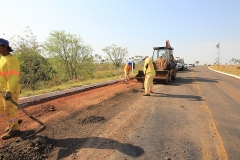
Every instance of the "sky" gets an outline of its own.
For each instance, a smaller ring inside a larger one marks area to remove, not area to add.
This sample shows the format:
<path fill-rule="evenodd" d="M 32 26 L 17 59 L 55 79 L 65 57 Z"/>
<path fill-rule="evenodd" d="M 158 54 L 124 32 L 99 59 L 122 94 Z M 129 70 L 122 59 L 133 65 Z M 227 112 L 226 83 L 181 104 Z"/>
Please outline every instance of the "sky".
<path fill-rule="evenodd" d="M 138 56 L 152 56 L 153 51 L 153 47 L 158 47 L 165 46 L 166 40 L 169 40 L 171 45 L 174 49 L 173 53 L 175 57 L 183 57 L 186 63 L 194 63 L 198 61 L 202 64 L 214 64 L 217 56 L 217 50 L 216 45 L 220 42 L 220 62 L 223 64 L 227 63 L 233 58 L 240 59 L 240 0 L 234 0 L 173 0 L 169 1 L 163 0 L 70 0 L 66 1 L 60 0 L 0 0 L 1 4 L 0 21 L 0 38 L 10 39 L 14 35 L 24 35 L 24 31 L 28 25 L 39 42 L 44 42 L 48 37 L 50 32 L 56 30 L 63 30 L 68 33 L 80 35 L 84 42 L 92 47 L 94 51 L 93 54 L 107 55 L 101 49 L 113 44 L 128 49 L 128 57 Z"/>

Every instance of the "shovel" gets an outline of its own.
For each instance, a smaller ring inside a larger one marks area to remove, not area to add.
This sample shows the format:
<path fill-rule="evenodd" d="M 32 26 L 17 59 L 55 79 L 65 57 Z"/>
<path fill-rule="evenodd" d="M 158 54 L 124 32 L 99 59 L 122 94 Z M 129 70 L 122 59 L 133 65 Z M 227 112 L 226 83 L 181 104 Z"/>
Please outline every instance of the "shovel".
<path fill-rule="evenodd" d="M 30 118 L 38 123 L 43 127 L 33 133 L 33 134 L 29 136 L 32 136 L 34 134 L 36 134 L 44 130 L 46 127 L 42 122 L 35 117 L 33 116 L 25 110 L 13 100 L 10 98 L 5 99 L 8 100 L 10 101 L 16 106 Z M 3 97 L 6 98 L 5 97 L 2 92 Z"/>

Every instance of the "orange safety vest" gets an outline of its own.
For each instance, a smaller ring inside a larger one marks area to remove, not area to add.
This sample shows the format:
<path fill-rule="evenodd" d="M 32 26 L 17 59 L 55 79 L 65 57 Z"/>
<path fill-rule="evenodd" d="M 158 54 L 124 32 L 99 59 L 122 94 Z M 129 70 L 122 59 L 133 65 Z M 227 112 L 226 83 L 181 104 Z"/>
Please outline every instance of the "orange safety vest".
<path fill-rule="evenodd" d="M 124 68 L 125 71 L 129 72 L 130 68 L 130 67 L 127 63 Z"/>

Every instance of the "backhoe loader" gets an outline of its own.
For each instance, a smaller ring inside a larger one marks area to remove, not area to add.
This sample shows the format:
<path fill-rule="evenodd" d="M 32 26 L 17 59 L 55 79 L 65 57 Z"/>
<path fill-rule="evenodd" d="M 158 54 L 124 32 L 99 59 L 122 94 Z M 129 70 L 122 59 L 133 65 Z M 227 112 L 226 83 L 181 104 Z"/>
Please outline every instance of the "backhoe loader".
<path fill-rule="evenodd" d="M 176 78 L 177 70 L 176 66 L 177 62 L 178 61 L 174 60 L 173 51 L 174 50 L 170 45 L 170 43 L 167 39 L 166 44 L 166 46 L 162 47 L 153 47 L 153 52 L 152 59 L 154 67 L 156 72 L 156 76 L 154 78 L 153 82 L 159 83 L 160 82 L 165 81 L 166 83 L 170 83 L 172 79 L 174 79 Z M 142 70 L 139 70 L 137 75 L 134 77 L 140 82 L 144 82 L 144 74 Z"/>

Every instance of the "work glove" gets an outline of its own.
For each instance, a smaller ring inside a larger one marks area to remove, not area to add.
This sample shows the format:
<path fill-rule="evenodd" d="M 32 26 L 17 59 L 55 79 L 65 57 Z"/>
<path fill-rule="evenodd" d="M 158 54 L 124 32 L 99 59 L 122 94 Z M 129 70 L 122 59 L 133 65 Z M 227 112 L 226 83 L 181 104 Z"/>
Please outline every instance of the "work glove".
<path fill-rule="evenodd" d="M 8 100 L 12 98 L 11 92 L 7 91 L 5 94 L 5 96 L 4 96 L 6 100 Z"/>

